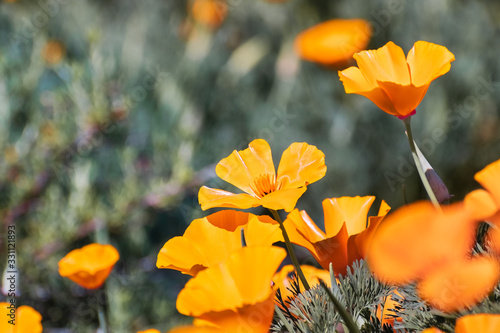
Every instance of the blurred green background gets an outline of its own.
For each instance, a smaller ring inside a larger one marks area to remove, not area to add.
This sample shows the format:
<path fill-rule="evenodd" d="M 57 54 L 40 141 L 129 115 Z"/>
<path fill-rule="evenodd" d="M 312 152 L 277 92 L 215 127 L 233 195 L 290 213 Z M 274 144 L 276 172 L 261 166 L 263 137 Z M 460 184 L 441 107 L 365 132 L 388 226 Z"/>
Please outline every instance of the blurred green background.
<path fill-rule="evenodd" d="M 500 42 L 500 5 L 499 1 L 415 0 L 295 0 L 273 4 L 257 0 L 227 0 L 227 18 L 216 31 L 197 26 L 190 17 L 186 0 L 101 0 L 27 0 L 0 4 L 0 216 L 2 224 L 0 243 L 0 268 L 4 268 L 7 225 L 16 224 L 20 279 L 18 305 L 31 305 L 42 314 L 45 332 L 95 332 L 98 322 L 94 310 L 98 303 L 108 304 L 111 332 L 133 332 L 152 327 L 165 331 L 176 325 L 191 321 L 175 312 L 175 298 L 188 278 L 177 272 L 156 269 L 156 255 L 167 239 L 182 234 L 192 219 L 206 215 L 197 204 L 197 191 L 201 185 L 234 190 L 214 175 L 215 164 L 236 149 L 244 149 L 253 138 L 265 138 L 273 149 L 276 166 L 282 151 L 292 143 L 304 141 L 317 146 L 326 154 L 327 176 L 311 186 L 297 205 L 322 224 L 321 200 L 330 197 L 348 195 L 375 195 L 393 207 L 402 206 L 402 183 L 411 202 L 426 197 L 415 172 L 401 121 L 378 110 L 369 100 L 357 95 L 346 95 L 336 71 L 299 60 L 293 50 L 293 40 L 300 31 L 327 19 L 359 17 L 371 22 L 374 32 L 369 48 L 377 48 L 392 40 L 407 52 L 418 39 L 445 45 L 456 57 L 450 72 L 433 83 L 412 121 L 415 139 L 457 200 L 476 187 L 473 174 L 500 156 L 499 106 Z M 69 251 L 95 241 L 112 243 L 122 255 L 104 290 L 92 294 L 57 274 L 57 262 Z"/>

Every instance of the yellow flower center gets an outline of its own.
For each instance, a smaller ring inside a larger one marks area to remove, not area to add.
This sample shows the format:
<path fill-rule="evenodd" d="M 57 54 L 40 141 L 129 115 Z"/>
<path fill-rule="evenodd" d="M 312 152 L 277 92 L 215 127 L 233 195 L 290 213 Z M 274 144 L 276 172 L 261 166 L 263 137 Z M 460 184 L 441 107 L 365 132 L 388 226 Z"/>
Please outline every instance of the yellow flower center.
<path fill-rule="evenodd" d="M 276 181 L 275 175 L 271 174 L 261 174 L 260 176 L 255 179 L 254 184 L 252 187 L 252 189 L 254 193 L 257 197 L 261 198 L 270 193 L 280 189 L 281 188 L 281 184 L 277 184 Z"/>

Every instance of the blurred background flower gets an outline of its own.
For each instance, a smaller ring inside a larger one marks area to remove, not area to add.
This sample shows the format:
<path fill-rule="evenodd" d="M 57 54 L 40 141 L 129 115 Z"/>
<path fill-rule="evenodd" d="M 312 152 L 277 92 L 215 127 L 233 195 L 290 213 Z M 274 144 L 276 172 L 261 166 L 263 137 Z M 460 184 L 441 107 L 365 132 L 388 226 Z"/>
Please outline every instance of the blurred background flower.
<path fill-rule="evenodd" d="M 498 32 L 500 19 L 500 3 L 491 0 L 468 2 L 453 0 L 417 1 L 381 0 L 289 1 L 279 2 L 227 0 L 227 14 L 217 29 L 207 29 L 194 22 L 191 1 L 67 0 L 32 1 L 0 2 L 0 221 L 0 267 L 4 269 L 6 225 L 16 224 L 20 303 L 34 307 L 43 317 L 44 331 L 53 332 L 63 328 L 75 332 L 95 332 L 98 325 L 94 301 L 82 288 L 59 277 L 57 262 L 71 250 L 95 242 L 116 244 L 121 256 L 98 299 L 108 305 L 109 323 L 114 332 L 135 332 L 150 326 L 164 332 L 179 324 L 190 324 L 192 320 L 177 313 L 175 299 L 189 277 L 176 271 L 156 269 L 157 254 L 168 239 L 182 235 L 192 220 L 208 215 L 198 206 L 197 193 L 202 185 L 232 191 L 232 187 L 215 176 L 215 164 L 234 150 L 245 149 L 252 140 L 260 137 L 270 142 L 274 152 L 282 152 L 293 142 L 307 142 L 324 152 L 328 172 L 296 203 L 299 210 L 306 210 L 314 221 L 322 221 L 321 200 L 332 197 L 375 195 L 396 209 L 403 204 L 402 185 L 410 202 L 425 197 L 409 152 L 400 121 L 386 115 L 367 99 L 346 94 L 336 74 L 315 63 L 300 60 L 294 49 L 294 38 L 310 27 L 334 19 L 365 19 L 373 29 L 368 48 L 377 49 L 392 40 L 407 53 L 416 41 L 423 40 L 446 46 L 457 57 L 449 73 L 434 82 L 412 120 L 414 136 L 425 156 L 458 200 L 478 186 L 472 175 L 500 157 L 500 135 L 498 79 L 500 73 Z M 311 256 L 305 251 L 300 253 L 303 263 Z"/>

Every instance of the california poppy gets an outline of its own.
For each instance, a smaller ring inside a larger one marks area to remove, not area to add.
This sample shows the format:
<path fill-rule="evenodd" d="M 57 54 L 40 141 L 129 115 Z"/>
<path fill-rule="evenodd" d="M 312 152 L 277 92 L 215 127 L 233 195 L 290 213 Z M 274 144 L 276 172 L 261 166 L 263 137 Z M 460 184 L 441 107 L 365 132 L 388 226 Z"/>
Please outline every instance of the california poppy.
<path fill-rule="evenodd" d="M 456 322 L 455 329 L 455 333 L 474 333 L 478 332 L 485 333 L 495 333 L 500 331 L 500 314 L 471 314 L 458 318 Z"/>
<path fill-rule="evenodd" d="M 49 64 L 54 65 L 58 63 L 62 60 L 66 53 L 66 49 L 64 45 L 60 42 L 55 40 L 49 40 L 45 45 L 42 50 L 42 58 Z"/>
<path fill-rule="evenodd" d="M 370 39 L 372 30 L 370 25 L 366 20 L 360 19 L 335 19 L 320 23 L 300 33 L 295 40 L 295 49 L 301 58 L 310 61 L 326 65 L 338 67 L 346 66 L 353 59 L 353 54 L 365 49 Z"/>
<path fill-rule="evenodd" d="M 241 151 L 235 151 L 230 155 L 219 162 L 216 167 L 216 174 L 222 179 L 247 193 L 236 194 L 223 190 L 210 188 L 205 186 L 201 187 L 198 197 L 203 210 L 216 207 L 224 207 L 244 209 L 260 206 L 275 210 L 283 209 L 289 213 L 295 206 L 297 201 L 306 190 L 308 185 L 322 178 L 326 172 L 326 167 L 324 161 L 325 155 L 314 146 L 303 143 L 293 143 L 284 151 L 276 175 L 269 144 L 264 139 L 256 139 L 249 144 L 249 148 Z"/>
<path fill-rule="evenodd" d="M 214 29 L 220 26 L 225 19 L 227 15 L 227 4 L 225 0 L 195 0 L 190 3 L 190 12 L 195 22 L 209 28 Z"/>
<path fill-rule="evenodd" d="M 36 310 L 29 306 L 20 306 L 16 309 L 12 303 L 0 302 L 0 314 L 1 318 L 0 323 L 0 332 L 5 333 L 41 333 L 43 329 L 41 322 L 42 316 Z M 11 321 L 16 324 L 9 323 Z"/>
<path fill-rule="evenodd" d="M 89 289 L 95 289 L 100 287 L 105 281 L 119 258 L 119 253 L 113 246 L 94 243 L 72 251 L 59 261 L 59 275 L 66 277 L 83 287 Z"/>
<path fill-rule="evenodd" d="M 366 254 L 366 249 L 374 232 L 382 219 L 390 208 L 384 201 L 381 206 L 378 217 L 371 217 L 367 220 L 368 212 L 375 198 L 372 196 L 358 197 L 344 197 L 327 199 L 323 201 L 323 207 L 325 218 L 325 232 L 318 228 L 305 211 L 293 210 L 288 216 L 284 223 L 286 229 L 289 235 L 291 242 L 307 248 L 324 269 L 329 269 L 329 264 L 332 263 L 334 272 L 338 274 L 345 274 L 347 266 L 357 259 L 362 259 Z"/>
<path fill-rule="evenodd" d="M 223 210 L 203 218 L 194 220 L 189 226 L 182 237 L 175 237 L 166 242 L 158 254 L 157 263 L 157 268 L 165 268 L 174 269 L 193 276 L 205 268 L 213 266 L 223 261 L 236 250 L 242 247 L 241 230 L 243 230 L 245 241 L 248 246 L 263 245 L 271 246 L 273 243 L 284 240 L 277 222 L 267 216 L 257 216 L 249 213 L 231 210 Z"/>
<path fill-rule="evenodd" d="M 274 284 L 274 288 L 280 290 L 282 299 L 285 301 L 289 299 L 293 299 L 292 286 L 292 279 L 295 279 L 295 281 L 299 281 L 300 291 L 306 290 L 300 280 L 293 276 L 295 269 L 292 265 L 286 265 L 281 268 L 280 272 L 276 273 L 273 279 Z M 313 266 L 305 265 L 300 265 L 301 269 L 306 279 L 311 287 L 319 284 L 319 279 L 323 280 L 327 285 L 327 286 L 331 286 L 330 272 L 324 269 L 319 269 Z"/>
<path fill-rule="evenodd" d="M 281 262 L 286 256 L 285 250 L 276 247 L 254 246 L 238 249 L 222 263 L 199 272 L 195 277 L 188 281 L 183 290 L 179 293 L 176 304 L 178 311 L 182 314 L 201 319 L 227 332 L 247 331 L 252 332 L 268 332 L 274 314 L 274 296 L 275 292 L 271 287 L 271 282 L 274 275 Z"/>
<path fill-rule="evenodd" d="M 450 63 L 455 59 L 453 54 L 443 46 L 423 41 L 417 41 L 409 52 L 406 58 L 401 48 L 390 41 L 384 46 L 376 50 L 363 51 L 353 55 L 359 67 L 351 67 L 339 72 L 340 79 L 343 83 L 346 93 L 353 93 L 363 95 L 369 99 L 385 112 L 403 118 L 412 115 L 424 97 L 431 82 L 450 70 Z"/>

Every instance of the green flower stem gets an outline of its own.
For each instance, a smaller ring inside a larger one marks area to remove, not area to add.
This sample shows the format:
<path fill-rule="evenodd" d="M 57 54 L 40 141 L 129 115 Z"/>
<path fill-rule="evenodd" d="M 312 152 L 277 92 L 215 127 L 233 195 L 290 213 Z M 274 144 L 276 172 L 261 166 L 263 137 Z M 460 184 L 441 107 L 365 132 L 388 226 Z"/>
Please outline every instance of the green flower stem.
<path fill-rule="evenodd" d="M 430 185 L 424 172 L 423 173 L 422 165 L 418 156 L 417 152 L 413 138 L 410 122 L 411 117 L 408 117 L 402 120 L 405 126 L 410 147 L 415 164 L 420 177 L 426 191 L 431 201 L 436 208 L 440 209 L 439 203 Z"/>
<path fill-rule="evenodd" d="M 100 329 L 102 333 L 108 333 L 107 328 L 104 310 L 102 305 L 98 300 L 98 317 Z"/>
<path fill-rule="evenodd" d="M 275 305 L 275 310 L 278 316 L 283 323 L 285 327 L 286 327 L 289 332 L 294 332 L 294 330 L 292 326 L 291 326 L 289 322 L 285 317 L 283 313 L 277 305 Z"/>
<path fill-rule="evenodd" d="M 291 259 L 299 278 L 304 286 L 305 290 L 311 289 L 300 267 L 298 260 L 296 256 L 289 238 L 281 218 L 276 210 L 269 209 L 273 216 L 276 221 L 278 222 L 283 235 L 288 253 L 289 254 Z"/>
<path fill-rule="evenodd" d="M 319 279 L 319 282 L 324 289 L 326 291 L 339 314 L 342 318 L 350 333 L 361 333 L 359 329 L 356 325 L 352 317 L 343 306 L 328 287 L 323 280 Z"/>

